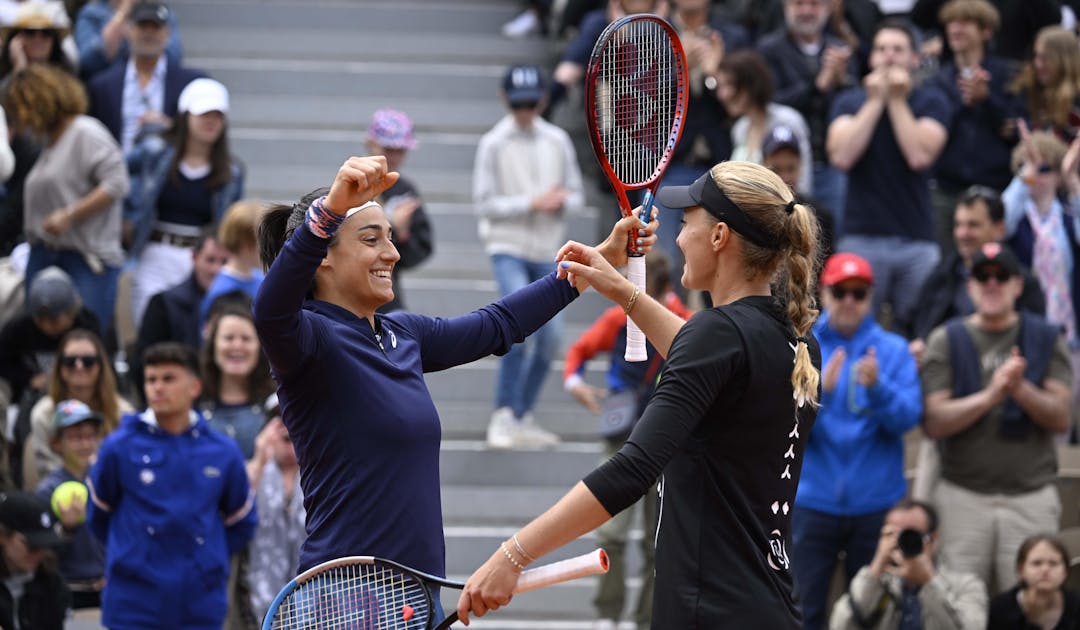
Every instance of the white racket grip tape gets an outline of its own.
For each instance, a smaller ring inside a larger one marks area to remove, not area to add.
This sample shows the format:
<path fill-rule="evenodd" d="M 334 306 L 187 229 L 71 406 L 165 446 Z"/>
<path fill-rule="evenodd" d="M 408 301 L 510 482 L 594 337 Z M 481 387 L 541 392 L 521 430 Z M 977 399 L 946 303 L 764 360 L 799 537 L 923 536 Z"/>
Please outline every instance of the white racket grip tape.
<path fill-rule="evenodd" d="M 640 362 L 647 360 L 646 345 L 646 339 L 644 334 L 629 316 L 627 322 L 627 338 L 624 359 L 629 362 Z M 645 280 L 646 268 L 644 256 L 629 256 L 627 277 L 639 290 L 643 295 L 645 292 Z"/>
<path fill-rule="evenodd" d="M 598 548 L 592 552 L 582 555 L 532 569 L 528 569 L 522 572 L 514 589 L 514 593 L 520 593 L 587 576 L 607 573 L 609 566 L 608 556 L 603 549 Z"/>

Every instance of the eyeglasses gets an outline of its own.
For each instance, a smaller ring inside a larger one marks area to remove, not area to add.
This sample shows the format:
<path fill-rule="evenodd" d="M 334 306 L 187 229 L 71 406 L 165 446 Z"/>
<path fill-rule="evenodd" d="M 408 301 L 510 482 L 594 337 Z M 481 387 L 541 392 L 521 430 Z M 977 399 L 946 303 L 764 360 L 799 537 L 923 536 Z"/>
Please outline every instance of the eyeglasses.
<path fill-rule="evenodd" d="M 864 287 L 846 288 L 838 286 L 830 287 L 830 291 L 834 298 L 839 301 L 843 301 L 850 294 L 854 300 L 860 302 L 866 299 L 869 292 L 868 288 Z"/>
<path fill-rule="evenodd" d="M 86 369 L 92 368 L 97 365 L 99 360 L 96 355 L 91 354 L 89 355 L 64 355 L 61 359 L 62 366 L 69 369 L 75 369 L 80 365 Z"/>
<path fill-rule="evenodd" d="M 1006 283 L 1013 276 L 1008 270 L 1001 268 L 991 271 L 984 268 L 978 268 L 972 272 L 972 276 L 978 283 L 983 284 L 987 282 L 992 278 L 996 280 L 1000 284 Z"/>

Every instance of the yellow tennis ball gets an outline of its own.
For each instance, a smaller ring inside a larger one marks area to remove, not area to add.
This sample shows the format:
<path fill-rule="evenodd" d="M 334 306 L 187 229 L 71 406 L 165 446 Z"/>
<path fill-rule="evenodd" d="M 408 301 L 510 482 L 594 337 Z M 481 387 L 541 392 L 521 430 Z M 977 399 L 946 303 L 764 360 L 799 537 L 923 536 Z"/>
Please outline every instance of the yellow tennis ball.
<path fill-rule="evenodd" d="M 51 496 L 51 505 L 54 512 L 59 516 L 61 509 L 68 509 L 77 496 L 85 505 L 88 498 L 88 489 L 84 484 L 78 481 L 67 481 L 59 485 L 54 491 Z M 85 513 L 82 519 L 85 520 Z"/>

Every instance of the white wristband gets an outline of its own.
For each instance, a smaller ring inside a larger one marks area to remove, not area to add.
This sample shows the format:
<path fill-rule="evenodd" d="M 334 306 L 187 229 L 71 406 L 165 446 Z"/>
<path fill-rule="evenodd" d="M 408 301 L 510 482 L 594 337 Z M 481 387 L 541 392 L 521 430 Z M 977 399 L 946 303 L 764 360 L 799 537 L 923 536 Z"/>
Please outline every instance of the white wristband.
<path fill-rule="evenodd" d="M 572 391 L 576 387 L 584 382 L 584 380 L 581 375 L 577 373 L 573 373 L 564 380 L 564 390 L 568 391 Z"/>

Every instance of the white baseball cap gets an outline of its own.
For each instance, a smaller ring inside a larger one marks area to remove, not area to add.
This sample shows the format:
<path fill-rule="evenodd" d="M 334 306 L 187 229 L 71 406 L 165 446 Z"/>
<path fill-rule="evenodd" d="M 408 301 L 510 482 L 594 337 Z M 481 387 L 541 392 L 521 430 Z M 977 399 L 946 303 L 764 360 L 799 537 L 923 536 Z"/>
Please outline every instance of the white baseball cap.
<path fill-rule="evenodd" d="M 182 91 L 178 100 L 178 111 L 182 113 L 187 112 L 198 115 L 213 111 L 219 111 L 226 114 L 229 109 L 229 96 L 226 87 L 221 83 L 215 80 L 207 78 L 197 78 L 190 82 Z"/>

